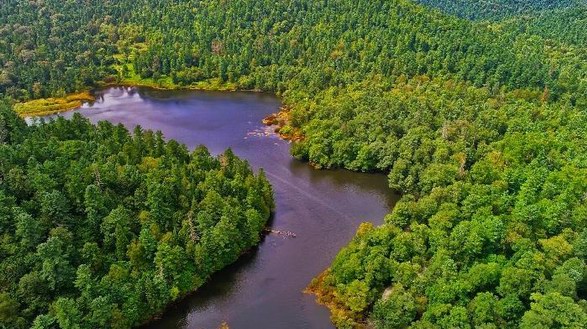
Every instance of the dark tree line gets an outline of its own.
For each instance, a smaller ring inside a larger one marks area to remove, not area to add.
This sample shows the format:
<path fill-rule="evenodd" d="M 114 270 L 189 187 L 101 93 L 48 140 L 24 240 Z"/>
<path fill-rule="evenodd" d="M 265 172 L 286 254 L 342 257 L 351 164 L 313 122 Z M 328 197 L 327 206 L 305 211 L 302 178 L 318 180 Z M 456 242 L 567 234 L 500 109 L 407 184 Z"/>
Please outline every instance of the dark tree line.
<path fill-rule="evenodd" d="M 586 0 L 560 0 L 556 1 L 546 0 L 479 0 L 475 1 L 467 0 L 416 0 L 415 2 L 428 6 L 437 8 L 449 14 L 465 18 L 477 20 L 496 20 L 523 15 L 532 15 L 539 12 L 555 9 L 571 8 L 587 4 Z"/>

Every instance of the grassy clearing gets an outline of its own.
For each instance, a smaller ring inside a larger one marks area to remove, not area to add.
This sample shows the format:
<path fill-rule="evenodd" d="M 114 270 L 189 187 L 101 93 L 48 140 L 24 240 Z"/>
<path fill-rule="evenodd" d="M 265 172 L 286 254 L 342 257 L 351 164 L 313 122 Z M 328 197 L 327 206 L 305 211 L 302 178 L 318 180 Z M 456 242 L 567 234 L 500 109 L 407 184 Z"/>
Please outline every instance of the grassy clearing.
<path fill-rule="evenodd" d="M 15 104 L 14 109 L 21 117 L 34 116 L 40 116 L 54 114 L 75 109 L 81 106 L 86 102 L 91 102 L 96 99 L 87 91 L 86 91 L 59 98 L 48 98 L 33 100 Z"/>

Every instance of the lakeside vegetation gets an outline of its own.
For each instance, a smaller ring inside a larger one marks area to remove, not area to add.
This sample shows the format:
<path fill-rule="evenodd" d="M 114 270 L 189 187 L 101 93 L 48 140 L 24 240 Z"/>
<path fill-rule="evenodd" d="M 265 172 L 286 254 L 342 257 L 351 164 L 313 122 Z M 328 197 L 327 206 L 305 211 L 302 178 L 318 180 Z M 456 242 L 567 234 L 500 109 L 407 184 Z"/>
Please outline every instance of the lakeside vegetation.
<path fill-rule="evenodd" d="M 3 102 L 0 106 L 0 287 L 0 326 L 6 328 L 127 328 L 139 325 L 160 314 L 168 305 L 198 288 L 215 272 L 233 262 L 242 254 L 257 244 L 273 207 L 272 190 L 262 171 L 255 176 L 246 162 L 239 159 L 229 150 L 217 157 L 212 157 L 203 145 L 191 152 L 175 141 L 165 141 L 161 133 L 135 128 L 132 134 L 122 126 L 100 121 L 96 126 L 77 113 L 70 121 L 60 118 L 51 123 L 28 126 Z"/>
<path fill-rule="evenodd" d="M 302 134 L 292 146 L 292 154 L 319 167 L 387 172 L 390 186 L 404 195 L 381 227 L 364 226 L 310 289 L 334 308 L 333 321 L 340 328 L 360 327 L 368 323 L 380 328 L 584 328 L 587 321 L 587 143 L 587 50 L 585 44 L 584 1 L 561 1 L 555 10 L 548 1 L 497 1 L 508 6 L 505 12 L 485 1 L 440 1 L 434 10 L 405 0 L 253 1 L 89 1 L 85 7 L 73 2 L 24 2 L 10 0 L 0 8 L 0 94 L 19 100 L 60 95 L 106 83 L 147 81 L 162 87 L 195 86 L 265 90 L 281 95 L 290 112 L 282 131 Z M 9 306 L 19 299 L 18 278 L 7 278 L 1 294 Z M 77 308 L 51 303 L 49 316 L 76 317 Z M 2 231 L 4 252 L 11 255 L 22 248 L 13 246 L 14 231 Z M 34 300 L 8 309 L 20 315 Z M 119 310 L 126 305 L 121 298 L 108 310 Z M 450 13 L 482 20 L 478 22 L 453 17 Z M 29 317 L 43 313 L 32 310 Z"/>
<path fill-rule="evenodd" d="M 54 114 L 67 111 L 81 107 L 85 102 L 92 102 L 96 99 L 88 92 L 84 92 L 73 94 L 60 98 L 51 98 L 39 99 L 18 103 L 13 106 L 14 110 L 20 117 L 33 116 L 41 116 Z"/>

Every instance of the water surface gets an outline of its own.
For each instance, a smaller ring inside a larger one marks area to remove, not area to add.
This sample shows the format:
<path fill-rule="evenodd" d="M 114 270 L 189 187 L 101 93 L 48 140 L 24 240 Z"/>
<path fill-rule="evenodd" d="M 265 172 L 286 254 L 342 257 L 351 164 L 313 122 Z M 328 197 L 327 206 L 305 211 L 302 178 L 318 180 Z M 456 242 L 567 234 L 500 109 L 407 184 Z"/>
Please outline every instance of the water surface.
<path fill-rule="evenodd" d="M 385 175 L 351 173 L 347 170 L 319 171 L 289 156 L 289 143 L 278 138 L 260 122 L 266 116 L 277 111 L 280 105 L 279 99 L 269 94 L 238 92 L 162 91 L 144 88 L 112 88 L 97 93 L 97 101 L 91 105 L 84 105 L 78 112 L 95 122 L 103 120 L 124 124 L 132 130 L 136 124 L 146 129 L 161 130 L 167 138 L 173 138 L 193 148 L 203 143 L 213 153 L 219 154 L 229 147 L 239 156 L 248 160 L 254 168 L 264 168 L 275 192 L 276 210 L 271 224 L 273 229 L 294 232 L 298 237 L 290 238 L 269 234 L 258 247 L 224 270 L 214 275 L 210 281 L 193 295 L 170 307 L 160 318 L 146 328 L 218 328 L 224 320 L 232 329 L 249 328 L 333 328 L 326 308 L 315 303 L 313 296 L 302 294 L 303 290 L 312 279 L 329 265 L 338 250 L 349 242 L 361 222 L 368 221 L 379 224 L 385 214 L 391 210 L 397 197 L 387 188 Z M 72 112 L 62 114 L 71 118 Z"/>

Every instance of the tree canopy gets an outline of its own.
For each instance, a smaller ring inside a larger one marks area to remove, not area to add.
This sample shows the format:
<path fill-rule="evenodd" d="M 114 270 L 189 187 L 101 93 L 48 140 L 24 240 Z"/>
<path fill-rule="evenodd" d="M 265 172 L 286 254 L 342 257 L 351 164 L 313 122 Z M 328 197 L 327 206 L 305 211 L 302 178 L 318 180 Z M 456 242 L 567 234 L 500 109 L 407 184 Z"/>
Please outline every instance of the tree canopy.
<path fill-rule="evenodd" d="M 239 159 L 229 150 L 215 158 L 202 146 L 189 153 L 186 147 L 174 141 L 165 141 L 161 133 L 143 130 L 138 126 L 131 135 L 123 126 L 101 121 L 96 127 L 76 113 L 72 120 L 58 119 L 53 122 L 28 127 L 3 103 L 0 107 L 0 243 L 0 328 L 127 328 L 138 325 L 162 312 L 167 305 L 202 285 L 212 273 L 233 262 L 244 252 L 257 244 L 273 205 L 271 188 L 263 173 L 254 175 L 246 161 Z"/>
<path fill-rule="evenodd" d="M 495 20 L 522 15 L 532 15 L 537 13 L 555 9 L 573 8 L 587 4 L 586 0 L 559 0 L 557 1 L 543 0 L 450 0 L 417 0 L 415 1 L 427 6 L 438 8 L 444 12 L 461 17 L 476 20 Z"/>
<path fill-rule="evenodd" d="M 55 96 L 110 83 L 145 83 L 165 86 L 255 89 L 275 92 L 282 96 L 291 119 L 283 129 L 303 136 L 292 145 L 292 154 L 319 167 L 386 172 L 390 187 L 404 195 L 380 228 L 364 225 L 315 284 L 322 300 L 333 308 L 333 319 L 338 327 L 355 327 L 368 322 L 380 328 L 585 328 L 587 309 L 587 130 L 587 57 L 584 1 L 465 1 L 349 0 L 117 1 L 27 1 L 7 0 L 0 8 L 0 93 L 16 101 Z M 132 134 L 106 123 L 93 127 L 80 118 L 27 128 L 16 118 L 5 113 L 0 124 L 0 180 L 2 255 L 0 321 L 39 328 L 77 324 L 102 327 L 110 323 L 134 324 L 161 310 L 165 303 L 188 291 L 255 242 L 270 207 L 270 190 L 262 176 L 254 178 L 247 166 L 229 153 L 215 160 L 201 148 L 191 154 L 180 145 L 139 129 Z"/>

